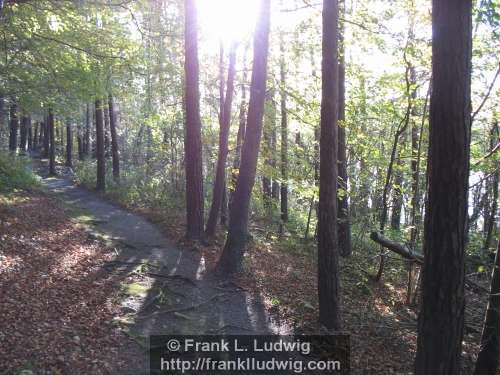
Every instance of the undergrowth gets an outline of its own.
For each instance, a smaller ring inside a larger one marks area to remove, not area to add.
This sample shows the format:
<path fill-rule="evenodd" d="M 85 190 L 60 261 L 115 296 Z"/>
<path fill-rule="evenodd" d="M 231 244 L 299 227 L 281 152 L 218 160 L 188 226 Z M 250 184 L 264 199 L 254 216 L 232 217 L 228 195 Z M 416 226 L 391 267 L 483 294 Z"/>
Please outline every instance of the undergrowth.
<path fill-rule="evenodd" d="M 7 193 L 19 190 L 28 190 L 36 188 L 39 186 L 39 180 L 30 168 L 30 162 L 28 157 L 19 155 L 15 156 L 0 151 L 0 192 Z"/>

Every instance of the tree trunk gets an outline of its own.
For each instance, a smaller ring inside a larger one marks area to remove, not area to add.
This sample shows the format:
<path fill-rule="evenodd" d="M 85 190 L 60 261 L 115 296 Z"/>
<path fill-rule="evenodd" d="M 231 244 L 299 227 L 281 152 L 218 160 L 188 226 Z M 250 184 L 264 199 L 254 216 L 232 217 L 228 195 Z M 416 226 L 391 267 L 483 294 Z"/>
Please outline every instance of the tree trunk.
<path fill-rule="evenodd" d="M 110 123 L 111 145 L 112 162 L 113 174 L 113 178 L 115 182 L 119 182 L 120 177 L 119 152 L 118 148 L 117 127 L 117 118 L 115 110 L 114 101 L 113 96 L 110 94 L 108 98 L 109 115 Z"/>
<path fill-rule="evenodd" d="M 73 150 L 73 134 L 70 120 L 67 120 L 66 129 L 66 139 L 67 137 L 66 144 L 66 161 L 65 165 L 68 167 L 72 168 L 73 166 L 72 156 Z"/>
<path fill-rule="evenodd" d="M 31 118 L 30 116 L 27 116 L 28 120 L 27 121 L 27 134 L 28 140 L 27 147 L 28 151 L 34 150 L 33 149 L 33 132 Z"/>
<path fill-rule="evenodd" d="M 105 100 L 103 103 L 104 130 L 104 139 L 105 157 L 107 158 L 111 155 L 110 150 L 110 120 L 109 113 L 110 115 L 108 104 Z"/>
<path fill-rule="evenodd" d="M 221 211 L 224 195 L 226 174 L 226 166 L 228 151 L 228 141 L 231 119 L 231 112 L 234 86 L 236 55 L 236 45 L 233 45 L 229 55 L 229 62 L 227 84 L 227 89 L 221 116 L 219 138 L 219 150 L 216 170 L 216 174 L 212 202 L 206 227 L 206 235 L 211 236 L 215 235 L 219 214 Z"/>
<path fill-rule="evenodd" d="M 199 95 L 199 77 L 197 15 L 196 2 L 193 0 L 185 0 L 185 109 L 186 113 L 185 146 L 186 193 L 187 223 L 186 238 L 194 240 L 201 239 L 203 235 L 204 225 L 204 208 L 203 185 L 201 126 Z"/>
<path fill-rule="evenodd" d="M 78 131 L 77 138 L 78 157 L 78 159 L 81 161 L 85 160 L 84 159 L 84 151 L 83 147 L 84 147 L 82 135 Z"/>
<path fill-rule="evenodd" d="M 248 236 L 248 222 L 250 199 L 255 180 L 256 169 L 262 131 L 266 87 L 270 21 L 270 0 L 261 0 L 261 6 L 254 36 L 254 53 L 250 100 L 249 104 L 245 139 L 242 149 L 241 164 L 237 182 L 230 208 L 230 219 L 228 236 L 221 256 L 216 269 L 221 273 L 231 274 L 241 269 L 244 251 Z"/>
<path fill-rule="evenodd" d="M 91 115 L 90 106 L 87 102 L 86 107 L 85 125 L 84 146 L 84 153 L 86 157 L 89 157 L 91 149 L 90 144 L 91 122 Z"/>
<path fill-rule="evenodd" d="M 39 133 L 38 135 L 39 128 L 39 124 L 36 122 L 35 122 L 33 131 L 32 148 L 33 150 L 37 150 L 38 148 L 38 139 Z"/>
<path fill-rule="evenodd" d="M 263 145 L 261 154 L 264 159 L 264 169 L 262 179 L 262 184 L 263 202 L 266 213 L 270 218 L 272 212 L 272 176 L 274 171 L 273 164 L 273 160 L 275 156 L 273 146 L 273 132 L 275 132 L 276 124 L 276 106 L 274 102 L 274 90 L 270 90 L 267 94 L 266 97 L 264 113 L 263 134 Z"/>
<path fill-rule="evenodd" d="M 9 148 L 10 152 L 15 153 L 17 148 L 17 136 L 19 124 L 18 122 L 17 111 L 17 106 L 14 100 L 12 100 L 12 102 L 10 106 L 10 123 L 9 144 Z"/>
<path fill-rule="evenodd" d="M 422 279 L 422 304 L 419 316 L 417 350 L 415 365 L 415 375 L 456 375 L 461 372 L 460 365 L 464 320 L 464 253 L 466 241 L 467 199 L 469 170 L 471 110 L 470 106 L 471 36 L 472 2 L 468 0 L 433 0 L 432 23 L 433 27 L 432 60 L 432 92 L 430 104 L 430 120 L 428 170 L 428 190 L 424 229 L 424 261 Z"/>
<path fill-rule="evenodd" d="M 481 345 L 473 375 L 495 375 L 497 371 L 500 354 L 500 253 L 500 240 L 497 245 L 494 268 L 493 269 L 489 298 L 482 332 Z"/>
<path fill-rule="evenodd" d="M 20 133 L 20 141 L 19 148 L 20 152 L 24 154 L 27 150 L 28 134 L 28 117 L 23 115 L 21 118 Z"/>
<path fill-rule="evenodd" d="M 320 132 L 320 178 L 318 220 L 318 277 L 319 317 L 320 323 L 329 329 L 341 330 L 340 307 L 340 287 L 338 257 L 337 216 L 337 190 L 338 168 L 337 164 L 338 136 L 337 128 L 338 120 L 338 80 L 339 76 L 338 63 L 338 22 L 339 12 L 337 0 L 323 0 L 322 82 L 322 92 Z"/>
<path fill-rule="evenodd" d="M 337 201 L 338 207 L 337 227 L 338 231 L 338 239 L 340 255 L 344 257 L 350 256 L 352 252 L 351 237 L 351 229 L 348 196 L 347 150 L 346 143 L 345 108 L 345 63 L 344 22 L 342 22 L 339 32 L 339 86 L 339 101 L 338 116 L 339 120 L 338 133 L 338 189 L 339 189 Z M 343 1 L 341 7 L 342 14 L 345 15 L 345 1 Z"/>
<path fill-rule="evenodd" d="M 44 152 L 43 157 L 45 158 L 49 158 L 50 150 L 50 130 L 49 119 L 47 115 L 45 118 L 44 125 L 45 123 L 44 130 L 44 140 L 43 138 L 44 146 Z"/>
<path fill-rule="evenodd" d="M 97 173 L 96 190 L 99 192 L 105 192 L 105 161 L 104 138 L 103 109 L 101 99 L 96 99 L 95 104 L 95 115 L 96 149 L 97 169 Z"/>
<path fill-rule="evenodd" d="M 54 116 L 52 108 L 49 108 L 49 112 L 47 120 L 48 133 L 49 147 L 49 174 L 53 176 L 57 175 L 56 174 L 55 161 L 55 152 L 56 148 L 55 137 L 55 125 Z"/>
<path fill-rule="evenodd" d="M 286 73 L 285 50 L 283 35 L 283 31 L 280 34 L 280 70 L 281 102 L 280 104 L 281 120 L 281 180 L 282 178 L 280 193 L 281 198 L 280 203 L 281 218 L 280 233 L 284 233 L 284 227 L 288 220 L 288 140 L 288 129 L 287 106 L 286 83 Z"/>
<path fill-rule="evenodd" d="M 237 136 L 233 166 L 231 174 L 231 183 L 229 187 L 230 191 L 229 204 L 230 207 L 232 201 L 234 190 L 238 176 L 241 158 L 241 147 L 244 141 L 245 136 L 246 124 L 246 89 L 245 85 L 247 80 L 246 61 L 246 58 L 248 46 L 243 52 L 243 74 L 241 86 L 241 98 L 239 114 L 239 124 Z"/>

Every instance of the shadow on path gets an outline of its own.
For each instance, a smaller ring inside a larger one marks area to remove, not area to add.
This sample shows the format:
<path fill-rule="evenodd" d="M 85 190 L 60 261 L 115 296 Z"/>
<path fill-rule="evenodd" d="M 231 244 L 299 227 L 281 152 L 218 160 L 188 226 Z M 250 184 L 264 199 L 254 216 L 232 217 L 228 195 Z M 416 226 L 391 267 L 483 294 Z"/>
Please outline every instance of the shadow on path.
<path fill-rule="evenodd" d="M 128 374 L 147 374 L 147 345 L 149 335 L 170 334 L 216 334 L 291 333 L 289 327 L 277 324 L 268 315 L 260 298 L 230 282 L 219 279 L 205 272 L 205 260 L 196 250 L 181 250 L 167 239 L 157 227 L 142 217 L 120 208 L 108 202 L 95 193 L 74 185 L 70 178 L 62 177 L 47 177 L 45 161 L 34 160 L 34 167 L 42 178 L 42 183 L 50 193 L 76 210 L 80 210 L 93 218 L 91 231 L 111 241 L 117 250 L 116 258 L 111 262 L 102 266 L 106 271 L 126 275 L 121 302 L 123 316 L 116 317 L 116 322 L 141 348 L 141 358 L 131 358 Z"/>

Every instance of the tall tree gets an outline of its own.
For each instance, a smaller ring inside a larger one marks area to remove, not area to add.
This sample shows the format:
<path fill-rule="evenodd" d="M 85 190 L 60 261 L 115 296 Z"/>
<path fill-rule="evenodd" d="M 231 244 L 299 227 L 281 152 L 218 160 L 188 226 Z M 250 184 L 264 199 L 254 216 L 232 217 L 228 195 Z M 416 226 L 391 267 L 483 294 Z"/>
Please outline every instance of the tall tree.
<path fill-rule="evenodd" d="M 226 166 L 228 151 L 228 141 L 231 119 L 231 111 L 234 88 L 235 69 L 236 57 L 236 45 L 233 45 L 229 55 L 229 62 L 227 84 L 227 88 L 220 120 L 219 145 L 219 150 L 216 169 L 216 174 L 212 202 L 207 223 L 206 230 L 207 237 L 215 234 L 219 213 L 221 210 L 225 187 L 226 173 Z"/>
<path fill-rule="evenodd" d="M 49 108 L 47 120 L 48 145 L 49 163 L 49 175 L 56 175 L 55 158 L 56 149 L 55 138 L 55 123 L 54 116 L 52 108 Z"/>
<path fill-rule="evenodd" d="M 254 36 L 254 47 L 253 66 L 245 138 L 242 148 L 241 163 L 236 186 L 230 206 L 229 233 L 222 254 L 217 265 L 217 270 L 221 273 L 231 274 L 241 269 L 242 260 L 248 236 L 248 219 L 251 194 L 255 181 L 256 168 L 262 132 L 266 88 L 270 22 L 270 0 L 261 0 L 260 9 Z"/>
<path fill-rule="evenodd" d="M 28 139 L 28 118 L 25 114 L 21 117 L 20 134 L 20 141 L 19 148 L 21 153 L 25 153 L 27 151 Z"/>
<path fill-rule="evenodd" d="M 199 94 L 199 72 L 198 49 L 198 35 L 197 12 L 195 0 L 185 0 L 185 112 L 185 160 L 186 182 L 186 201 L 187 219 L 186 238 L 191 239 L 201 239 L 203 235 L 204 224 L 203 174 L 202 161 L 201 124 Z"/>
<path fill-rule="evenodd" d="M 33 148 L 33 131 L 32 126 L 31 117 L 29 114 L 27 117 L 27 147 L 28 151 L 31 151 Z"/>
<path fill-rule="evenodd" d="M 469 170 L 471 110 L 470 105 L 471 50 L 472 39 L 471 32 L 472 1 L 468 0 L 433 0 L 432 25 L 432 91 L 430 103 L 430 120 L 428 168 L 428 191 L 424 230 L 424 261 L 422 279 L 422 304 L 419 317 L 417 349 L 415 375 L 459 375 L 464 321 L 464 254 L 466 239 L 467 199 Z"/>
<path fill-rule="evenodd" d="M 111 144 L 112 163 L 113 173 L 114 182 L 118 182 L 120 178 L 120 173 L 119 152 L 118 148 L 117 127 L 117 118 L 115 110 L 114 99 L 111 93 L 108 97 L 108 103 L 110 124 Z"/>
<path fill-rule="evenodd" d="M 66 160 L 65 165 L 68 167 L 72 168 L 73 166 L 72 156 L 73 150 L 73 133 L 71 123 L 71 122 L 68 118 L 66 125 Z"/>
<path fill-rule="evenodd" d="M 95 117 L 96 145 L 97 173 L 96 190 L 100 192 L 105 192 L 105 160 L 104 137 L 104 127 L 103 110 L 102 103 L 101 99 L 96 99 L 95 104 Z"/>
<path fill-rule="evenodd" d="M 338 82 L 339 86 L 338 101 L 339 99 L 338 116 L 339 121 L 338 132 L 338 189 L 341 189 L 341 193 L 337 192 L 338 215 L 337 220 L 338 235 L 339 251 L 342 256 L 350 256 L 352 252 L 350 214 L 349 210 L 348 189 L 347 156 L 347 152 L 345 122 L 345 45 L 344 38 L 345 22 L 341 22 L 339 30 L 339 78 Z M 345 0 L 341 1 L 341 9 L 342 15 L 345 15 Z"/>
<path fill-rule="evenodd" d="M 43 146 L 44 144 L 43 151 L 43 158 L 49 158 L 50 150 L 50 131 L 49 120 L 48 116 L 45 116 L 44 125 L 43 124 L 44 129 L 43 134 Z"/>
<path fill-rule="evenodd" d="M 84 148 L 84 154 L 85 154 L 87 158 L 90 154 L 91 148 L 90 143 L 91 143 L 90 139 L 91 127 L 91 123 L 90 125 L 91 119 L 90 106 L 87 102 L 86 106 L 85 117 L 85 124 L 84 145 L 83 150 Z"/>
<path fill-rule="evenodd" d="M 337 137 L 338 109 L 338 81 L 339 77 L 338 62 L 338 19 L 339 15 L 338 0 L 324 0 L 322 17 L 323 21 L 322 42 L 322 93 L 320 131 L 320 165 L 319 188 L 318 225 L 318 279 L 319 317 L 320 323 L 329 329 L 339 330 L 341 326 L 340 311 L 340 286 L 338 261 L 337 212 L 337 181 L 338 177 L 337 158 L 338 141 Z"/>
<path fill-rule="evenodd" d="M 17 114 L 17 107 L 16 103 L 14 99 L 11 100 L 10 109 L 10 121 L 9 144 L 9 150 L 14 153 L 16 152 L 17 146 L 17 136 L 19 124 Z"/>

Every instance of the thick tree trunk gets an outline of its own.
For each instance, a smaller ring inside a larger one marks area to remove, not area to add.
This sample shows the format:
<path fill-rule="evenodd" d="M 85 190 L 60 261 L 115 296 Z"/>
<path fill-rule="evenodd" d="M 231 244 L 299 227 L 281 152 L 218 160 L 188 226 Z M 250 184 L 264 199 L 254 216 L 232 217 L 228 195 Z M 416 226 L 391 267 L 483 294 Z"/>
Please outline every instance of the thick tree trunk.
<path fill-rule="evenodd" d="M 25 153 L 27 151 L 28 135 L 28 117 L 23 115 L 21 118 L 20 131 L 20 138 L 19 149 L 21 153 Z"/>
<path fill-rule="evenodd" d="M 48 133 L 49 147 L 49 174 L 53 176 L 56 175 L 55 158 L 56 149 L 55 136 L 55 124 L 53 111 L 50 107 L 47 120 Z"/>
<path fill-rule="evenodd" d="M 339 32 L 339 49 L 340 53 L 339 58 L 339 102 L 338 115 L 339 119 L 338 134 L 338 189 L 342 191 L 338 194 L 338 215 L 337 219 L 338 237 L 339 248 L 340 254 L 344 257 L 350 256 L 352 252 L 351 237 L 351 229 L 349 208 L 348 193 L 347 153 L 346 138 L 345 115 L 345 54 L 344 31 L 344 22 L 342 22 L 342 26 Z M 343 15 L 345 14 L 345 1 L 343 1 L 341 10 Z"/>
<path fill-rule="evenodd" d="M 281 119 L 281 164 L 280 162 L 281 170 L 281 180 L 282 178 L 280 193 L 280 204 L 281 218 L 280 233 L 284 233 L 284 227 L 288 220 L 288 140 L 288 129 L 287 106 L 286 83 L 286 73 L 285 50 L 283 35 L 283 31 L 280 34 L 280 71 L 281 101 L 280 105 Z"/>
<path fill-rule="evenodd" d="M 226 166 L 228 151 L 228 142 L 231 119 L 231 112 L 234 86 L 236 55 L 235 44 L 231 49 L 229 56 L 229 63 L 227 83 L 227 88 L 221 117 L 219 137 L 219 150 L 216 170 L 216 174 L 212 202 L 206 227 L 206 235 L 211 236 L 215 235 L 219 214 L 221 211 L 224 195 L 226 174 Z"/>
<path fill-rule="evenodd" d="M 202 238 L 204 227 L 204 208 L 203 185 L 201 126 L 199 95 L 199 73 L 198 50 L 197 14 L 196 3 L 194 0 L 185 0 L 185 108 L 186 112 L 185 147 L 186 191 L 187 224 L 186 233 L 186 238 L 196 240 Z"/>
<path fill-rule="evenodd" d="M 337 0 L 323 0 L 322 82 L 322 92 L 320 133 L 320 181 L 318 219 L 318 277 L 319 317 L 320 323 L 329 329 L 341 330 L 340 307 L 340 286 L 338 261 L 339 255 L 337 231 L 337 196 L 338 168 L 337 164 L 338 136 L 337 128 L 338 120 L 338 82 L 339 76 L 338 63 L 338 22 L 339 12 Z"/>
<path fill-rule="evenodd" d="M 97 169 L 97 173 L 96 190 L 100 192 L 105 192 L 105 161 L 104 138 L 104 134 L 103 111 L 102 102 L 100 99 L 96 99 L 95 104 L 95 117 L 96 147 Z"/>
<path fill-rule="evenodd" d="M 464 321 L 464 255 L 466 240 L 467 200 L 469 170 L 471 109 L 470 104 L 471 36 L 472 2 L 468 0 L 433 0 L 432 23 L 433 27 L 432 90 L 430 106 L 430 120 L 427 203 L 424 227 L 424 261 L 422 279 L 422 303 L 419 319 L 415 375 L 456 375 L 461 373 L 460 362 Z"/>
<path fill-rule="evenodd" d="M 12 100 L 12 102 L 10 106 L 10 121 L 9 144 L 9 148 L 10 152 L 15 153 L 17 148 L 17 136 L 19 124 L 17 114 L 17 106 L 14 100 Z"/>
<path fill-rule="evenodd" d="M 66 161 L 65 165 L 68 167 L 72 168 L 73 166 L 72 156 L 73 150 L 73 133 L 70 120 L 67 120 L 66 129 L 66 139 L 67 137 L 66 144 Z"/>
<path fill-rule="evenodd" d="M 495 262 L 492 274 L 492 278 L 489 297 L 483 328 L 481 340 L 481 345 L 473 375 L 495 375 L 497 371 L 500 354 L 500 253 L 500 240 L 497 243 Z"/>
<path fill-rule="evenodd" d="M 110 123 L 111 145 L 112 163 L 113 173 L 113 177 L 115 182 L 119 182 L 120 176 L 120 171 L 119 152 L 118 148 L 117 125 L 117 118 L 115 110 L 114 100 L 112 95 L 110 94 L 108 98 L 108 102 Z"/>
<path fill-rule="evenodd" d="M 255 180 L 256 169 L 262 131 L 266 87 L 270 21 L 270 0 L 261 0 L 261 6 L 254 37 L 254 53 L 252 77 L 245 140 L 243 144 L 240 170 L 230 209 L 230 219 L 228 236 L 220 259 L 218 263 L 217 268 L 220 273 L 231 274 L 241 269 L 244 251 L 248 236 L 248 222 L 250 199 Z"/>

